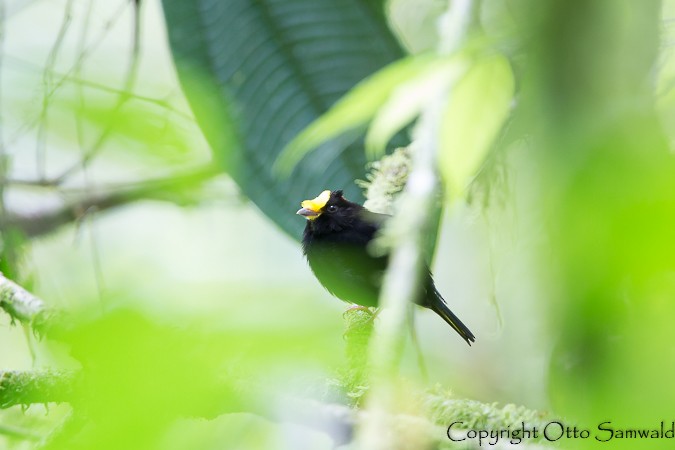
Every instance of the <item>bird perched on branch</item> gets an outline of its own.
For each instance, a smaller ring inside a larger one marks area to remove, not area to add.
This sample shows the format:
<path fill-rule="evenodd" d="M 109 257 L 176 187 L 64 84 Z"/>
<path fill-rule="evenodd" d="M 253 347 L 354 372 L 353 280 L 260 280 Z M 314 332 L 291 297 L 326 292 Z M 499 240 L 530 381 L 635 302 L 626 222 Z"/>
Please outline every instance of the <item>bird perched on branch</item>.
<path fill-rule="evenodd" d="M 388 256 L 372 256 L 366 248 L 389 216 L 370 212 L 362 206 L 345 199 L 341 190 L 332 191 L 326 190 L 312 200 L 306 200 L 301 203 L 302 208 L 296 212 L 307 219 L 302 242 L 303 251 L 314 274 L 325 288 L 333 295 L 345 301 L 366 307 L 376 307 L 383 276 L 388 264 Z M 435 286 L 429 269 L 425 267 L 419 294 L 415 303 L 432 310 L 442 318 L 470 345 L 475 341 L 474 335 L 448 307 Z"/>

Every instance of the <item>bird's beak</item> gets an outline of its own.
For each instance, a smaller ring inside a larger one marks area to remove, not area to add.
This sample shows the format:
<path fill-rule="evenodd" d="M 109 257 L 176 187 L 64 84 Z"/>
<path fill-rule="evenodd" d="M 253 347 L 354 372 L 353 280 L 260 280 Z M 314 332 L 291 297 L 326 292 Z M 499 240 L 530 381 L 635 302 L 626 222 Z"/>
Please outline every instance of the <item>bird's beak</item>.
<path fill-rule="evenodd" d="M 320 195 L 315 198 L 311 200 L 306 200 L 301 203 L 301 209 L 295 213 L 304 217 L 309 220 L 316 219 L 320 215 L 323 208 L 328 202 L 330 198 L 331 192 L 330 190 L 324 190 Z"/>
<path fill-rule="evenodd" d="M 321 214 L 320 213 L 311 209 L 307 208 L 301 208 L 295 213 L 304 217 L 309 220 L 313 219 L 319 216 Z"/>

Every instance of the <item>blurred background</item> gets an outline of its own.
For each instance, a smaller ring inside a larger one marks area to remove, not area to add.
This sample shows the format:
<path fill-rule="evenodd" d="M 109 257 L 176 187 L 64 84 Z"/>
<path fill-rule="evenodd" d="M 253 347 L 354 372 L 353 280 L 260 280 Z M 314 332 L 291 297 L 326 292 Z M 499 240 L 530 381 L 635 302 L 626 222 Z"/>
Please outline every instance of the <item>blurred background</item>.
<path fill-rule="evenodd" d="M 204 31 L 202 37 L 176 25 L 193 2 L 57 0 L 4 0 L 0 28 L 0 146 L 2 150 L 2 272 L 57 309 L 86 312 L 81 326 L 60 341 L 40 340 L 5 314 L 0 317 L 0 369 L 86 368 L 130 378 L 96 398 L 99 407 L 88 406 L 93 417 L 117 417 L 108 428 L 86 430 L 72 448 L 92 448 L 122 429 L 124 412 L 144 404 L 137 414 L 162 415 L 164 402 L 142 396 L 142 371 L 159 376 L 160 396 L 170 396 L 188 374 L 163 377 L 177 365 L 188 372 L 227 373 L 283 393 L 325 391 L 323 380 L 337 378 L 344 364 L 344 304 L 322 289 L 303 259 L 299 242 L 303 219 L 294 215 L 300 201 L 314 197 L 323 189 L 345 189 L 355 201 L 364 201 L 354 178 L 365 179 L 366 161 L 359 146 L 352 181 L 329 170 L 338 140 L 315 153 L 281 185 L 254 176 L 222 150 L 243 153 L 273 129 L 259 129 L 235 87 L 225 112 L 208 104 L 215 91 L 192 72 L 195 63 L 184 56 L 199 53 L 199 39 L 229 40 L 216 32 L 247 33 L 219 20 L 249 2 L 195 2 Z M 467 196 L 445 204 L 432 271 L 439 291 L 478 338 L 470 349 L 431 311 L 417 309 L 414 319 L 429 378 L 423 378 L 413 346 L 407 341 L 401 371 L 420 390 L 440 385 L 455 397 L 516 405 L 564 416 L 593 428 L 603 416 L 629 427 L 652 426 L 668 420 L 675 360 L 671 344 L 675 195 L 673 170 L 673 54 L 675 2 L 583 2 L 484 1 L 478 9 L 479 36 L 466 46 L 485 46 L 508 57 L 516 81 L 508 121 L 472 176 Z M 210 413 L 145 422 L 146 430 L 129 434 L 138 448 L 332 448 L 331 439 L 321 432 L 282 421 L 287 404 L 261 389 L 244 395 L 235 389 L 221 396 L 222 409 L 189 390 L 184 404 Z M 372 51 L 388 55 L 360 79 L 393 60 L 434 50 L 443 38 L 437 23 L 453 2 L 394 0 L 383 9 L 391 39 Z M 0 411 L 0 425 L 19 428 L 33 435 L 18 438 L 0 428 L 0 445 L 27 449 L 35 437 L 46 437 L 71 414 L 71 405 L 32 405 L 25 411 L 18 405 Z M 317 11 L 301 2 L 286 2 L 283 14 L 270 5 L 269 26 L 293 30 L 316 19 Z M 237 72 L 226 76 L 225 51 L 211 58 L 216 71 L 236 86 Z M 329 106 L 353 86 L 330 87 Z M 147 320 L 149 337 L 124 324 Z M 303 182 L 298 173 L 313 166 L 316 179 Z M 294 105 L 280 97 L 268 114 Z M 275 58 L 255 47 L 246 58 Z M 259 163 L 270 167 L 283 144 Z M 90 312 L 111 312 L 112 319 L 91 319 Z M 238 127 L 220 121 L 232 109 Z M 218 142 L 218 133 L 245 137 Z M 300 60 L 313 49 L 294 48 Z M 302 126 L 288 125 L 296 133 L 311 121 L 302 119 Z M 118 437 L 104 445 L 120 449 Z M 337 2 L 346 9 L 360 2 Z M 232 87 L 215 76 L 215 85 Z M 594 443 L 569 441 L 569 447 Z M 135 346 L 147 337 L 150 347 Z M 341 401 L 339 393 L 322 397 Z"/>

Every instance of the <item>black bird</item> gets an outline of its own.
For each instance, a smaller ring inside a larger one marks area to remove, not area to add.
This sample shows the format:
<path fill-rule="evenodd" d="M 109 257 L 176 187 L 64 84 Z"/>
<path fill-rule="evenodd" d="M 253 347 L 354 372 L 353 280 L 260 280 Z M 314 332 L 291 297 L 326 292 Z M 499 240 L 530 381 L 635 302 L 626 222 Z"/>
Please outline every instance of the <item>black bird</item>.
<path fill-rule="evenodd" d="M 371 212 L 360 205 L 346 200 L 341 190 L 332 191 L 326 190 L 312 200 L 306 200 L 301 203 L 302 208 L 296 212 L 307 219 L 302 242 L 304 253 L 313 272 L 320 282 L 330 293 L 343 300 L 354 304 L 376 308 L 383 274 L 388 264 L 388 256 L 372 256 L 367 250 L 368 245 L 389 216 Z M 432 310 L 440 316 L 470 345 L 475 341 L 474 335 L 448 307 L 435 286 L 429 269 L 425 268 L 422 288 L 415 303 Z"/>

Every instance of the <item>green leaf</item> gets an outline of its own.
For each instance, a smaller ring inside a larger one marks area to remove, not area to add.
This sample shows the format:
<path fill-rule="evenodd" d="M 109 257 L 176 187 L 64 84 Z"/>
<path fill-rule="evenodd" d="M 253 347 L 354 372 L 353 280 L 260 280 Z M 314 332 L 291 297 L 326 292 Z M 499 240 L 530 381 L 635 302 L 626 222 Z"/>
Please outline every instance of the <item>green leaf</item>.
<path fill-rule="evenodd" d="M 382 156 L 387 145 L 394 135 L 411 122 L 431 102 L 440 95 L 447 91 L 448 86 L 462 74 L 466 66 L 466 60 L 460 56 L 450 58 L 439 58 L 432 64 L 424 65 L 423 72 L 418 73 L 416 77 L 397 87 L 383 106 L 379 109 L 372 122 L 366 136 L 365 143 L 368 159 L 375 159 Z"/>
<path fill-rule="evenodd" d="M 514 91 L 514 77 L 507 59 L 497 54 L 477 60 L 450 93 L 449 101 L 443 114 L 440 141 L 440 165 L 443 178 L 450 192 L 461 195 L 472 178 L 476 174 L 508 115 Z"/>
<path fill-rule="evenodd" d="M 429 55 L 409 57 L 391 64 L 370 77 L 358 85 L 345 96 L 331 109 L 307 127 L 286 146 L 277 162 L 277 168 L 282 173 L 287 172 L 307 154 L 321 144 L 338 136 L 363 127 L 374 117 L 378 110 L 389 98 L 398 86 L 409 80 L 414 79 L 434 66 L 435 59 Z"/>
<path fill-rule="evenodd" d="M 300 0 L 278 1 L 243 0 L 162 0 L 172 52 L 185 94 L 214 152 L 247 196 L 279 226 L 297 238 L 304 224 L 294 213 L 300 201 L 314 196 L 325 189 L 343 188 L 352 199 L 361 200 L 362 196 L 354 181 L 365 176 L 365 157 L 360 145 L 354 145 L 354 137 L 327 142 L 294 168 L 290 176 L 281 179 L 272 167 L 282 149 L 302 130 L 325 112 L 350 89 L 369 75 L 402 56 L 400 47 L 386 25 L 382 1 L 342 0 Z"/>

